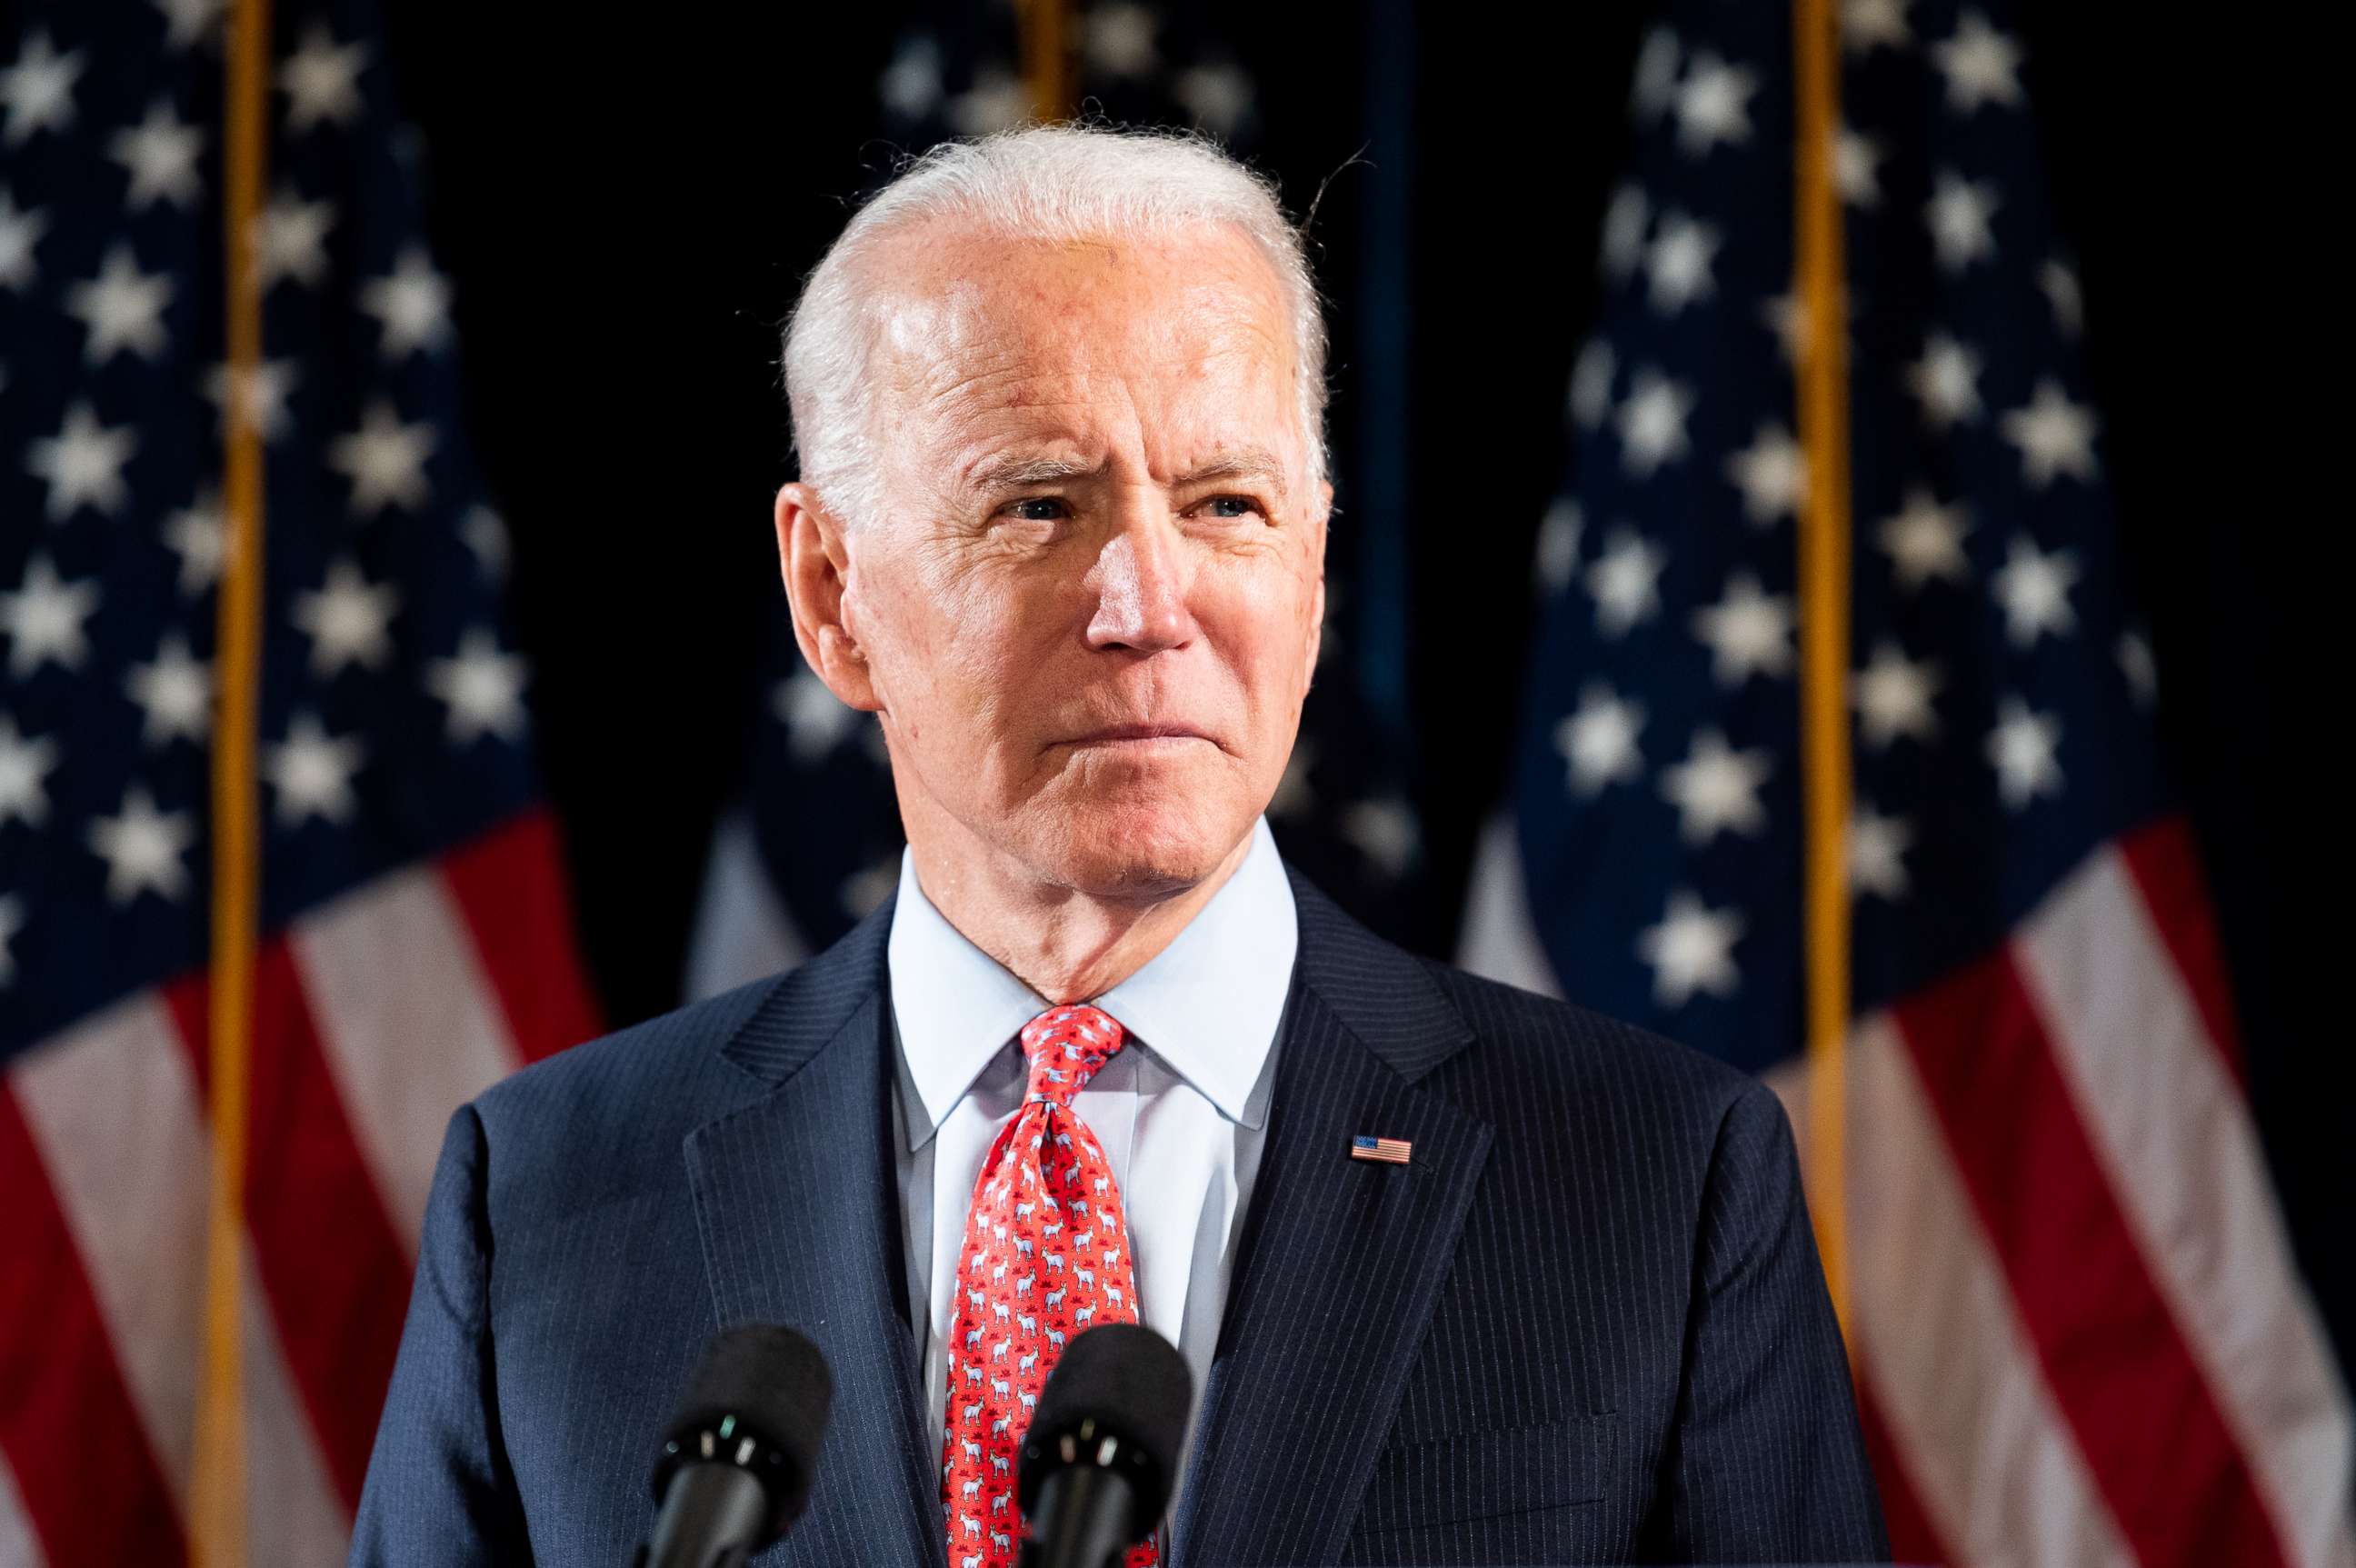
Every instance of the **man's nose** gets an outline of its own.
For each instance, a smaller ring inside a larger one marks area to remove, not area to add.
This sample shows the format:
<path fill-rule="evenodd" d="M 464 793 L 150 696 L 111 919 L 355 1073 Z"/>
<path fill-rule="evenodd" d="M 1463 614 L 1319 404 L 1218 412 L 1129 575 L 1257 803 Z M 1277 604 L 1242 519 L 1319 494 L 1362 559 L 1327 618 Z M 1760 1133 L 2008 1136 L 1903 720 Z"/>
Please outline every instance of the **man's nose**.
<path fill-rule="evenodd" d="M 1164 512 L 1145 516 L 1146 508 L 1138 508 L 1136 515 L 1127 515 L 1104 544 L 1085 582 L 1096 596 L 1096 609 L 1086 633 L 1091 647 L 1155 651 L 1183 646 L 1192 635 L 1193 622 L 1187 605 L 1189 565 L 1176 526 Z"/>

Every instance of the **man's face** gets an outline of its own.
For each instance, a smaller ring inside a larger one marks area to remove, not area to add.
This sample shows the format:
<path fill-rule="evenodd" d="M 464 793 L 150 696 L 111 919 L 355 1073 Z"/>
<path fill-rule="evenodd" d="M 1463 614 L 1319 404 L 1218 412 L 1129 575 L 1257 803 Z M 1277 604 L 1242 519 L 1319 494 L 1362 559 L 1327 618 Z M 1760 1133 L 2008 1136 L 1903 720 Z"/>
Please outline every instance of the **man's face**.
<path fill-rule="evenodd" d="M 923 795 L 991 853 L 1048 882 L 1102 897 L 1162 897 L 1214 874 L 1273 795 L 1290 753 L 1317 652 L 1329 488 L 1313 483 L 1297 418 L 1293 341 L 1274 274 L 1241 232 L 1215 226 L 1180 238 L 1061 247 L 936 230 L 903 236 L 881 271 L 894 280 L 874 363 L 883 505 L 848 538 L 841 621 L 862 652 L 905 804 Z"/>

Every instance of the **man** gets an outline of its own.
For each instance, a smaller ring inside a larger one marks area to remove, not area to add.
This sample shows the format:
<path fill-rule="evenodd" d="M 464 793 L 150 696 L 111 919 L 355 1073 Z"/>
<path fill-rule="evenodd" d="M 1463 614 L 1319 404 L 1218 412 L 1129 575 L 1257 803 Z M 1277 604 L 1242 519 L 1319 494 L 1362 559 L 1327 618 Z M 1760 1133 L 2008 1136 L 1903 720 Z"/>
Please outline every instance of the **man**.
<path fill-rule="evenodd" d="M 563 1054 L 488 1092 L 454 1118 L 432 1200 L 407 1331 L 359 1514 L 356 1563 L 622 1562 L 652 1519 L 644 1480 L 669 1401 L 705 1336 L 746 1319 L 794 1324 L 825 1349 L 838 1389 L 810 1509 L 773 1558 L 779 1563 L 1008 1563 L 1019 1535 L 1007 1459 L 1062 1345 L 1097 1322 L 1141 1319 L 1182 1347 L 1200 1398 L 1157 1561 L 1191 1563 L 1859 1561 L 1884 1551 L 1842 1352 L 1806 1223 L 1788 1127 L 1770 1093 L 1709 1060 L 1580 1011 L 1476 980 L 1384 944 L 1284 868 L 1260 816 L 1283 771 L 1318 650 L 1326 526 L 1323 328 L 1301 242 L 1262 185 L 1200 141 L 1054 126 L 937 150 L 862 209 L 804 288 L 785 356 L 803 477 L 776 498 L 781 567 L 802 654 L 832 692 L 881 721 L 909 843 L 895 900 L 794 972 Z"/>

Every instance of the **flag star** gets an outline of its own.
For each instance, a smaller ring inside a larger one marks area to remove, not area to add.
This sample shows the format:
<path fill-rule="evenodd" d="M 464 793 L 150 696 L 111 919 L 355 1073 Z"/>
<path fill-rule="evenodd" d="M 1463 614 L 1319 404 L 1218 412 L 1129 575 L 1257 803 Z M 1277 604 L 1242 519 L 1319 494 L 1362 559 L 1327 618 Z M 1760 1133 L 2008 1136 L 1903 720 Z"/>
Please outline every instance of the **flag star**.
<path fill-rule="evenodd" d="M 1931 47 L 1934 63 L 1946 81 L 1949 107 L 1961 113 L 1971 113 L 1988 102 L 2012 107 L 2023 100 L 2018 74 L 2022 53 L 2012 38 L 1995 30 L 1982 14 L 1973 10 L 1960 15 L 1955 35 Z"/>
<path fill-rule="evenodd" d="M 1340 825 L 1340 833 L 1358 849 L 1384 875 L 1395 881 L 1405 875 L 1419 852 L 1421 840 L 1414 810 L 1396 795 L 1358 801 L 1344 811 Z"/>
<path fill-rule="evenodd" d="M 1621 699 L 1605 685 L 1590 682 L 1582 692 L 1579 707 L 1558 725 L 1554 741 L 1569 764 L 1569 787 L 1579 795 L 1594 797 L 1613 782 L 1633 782 L 1642 776 L 1643 761 L 1636 739 L 1646 719 L 1643 704 Z"/>
<path fill-rule="evenodd" d="M 351 510 L 363 517 L 374 517 L 390 504 L 415 512 L 423 507 L 430 492 L 423 467 L 436 444 L 431 424 L 403 424 L 391 403 L 380 399 L 369 405 L 358 432 L 337 437 L 329 445 L 329 466 L 347 476 L 352 483 Z"/>
<path fill-rule="evenodd" d="M 1904 13 L 1911 0 L 1842 0 L 1840 28 L 1842 39 L 1847 50 L 1866 55 L 1880 46 L 1901 50 L 1912 40 Z"/>
<path fill-rule="evenodd" d="M 1605 273 L 1616 282 L 1625 280 L 1643 259 L 1651 221 L 1650 204 L 1642 188 L 1630 183 L 1618 188 L 1609 203 L 1601 228 L 1600 262 Z"/>
<path fill-rule="evenodd" d="M 905 120 L 919 120 L 931 113 L 943 93 L 940 49 L 936 40 L 927 35 L 904 39 L 878 81 L 878 95 L 885 109 Z"/>
<path fill-rule="evenodd" d="M 1536 553 L 1537 581 L 1546 595 L 1558 594 L 1568 586 L 1575 575 L 1583 529 L 1583 514 L 1578 503 L 1569 498 L 1557 498 L 1544 516 L 1537 534 Z"/>
<path fill-rule="evenodd" d="M 1928 661 L 1911 662 L 1894 643 L 1880 643 L 1868 664 L 1855 674 L 1851 692 L 1864 737 L 1870 746 L 1883 749 L 1902 735 L 1925 743 L 1935 735 L 1937 726 L 1932 703 L 1942 683 L 1935 667 Z"/>
<path fill-rule="evenodd" d="M 1710 51 L 1697 51 L 1676 94 L 1674 108 L 1681 147 L 1690 156 L 1703 156 L 1720 142 L 1733 146 L 1747 141 L 1752 132 L 1746 103 L 1758 86 L 1757 77 L 1747 69 L 1725 63 Z"/>
<path fill-rule="evenodd" d="M 73 90 L 84 69 L 83 50 L 58 55 L 46 30 L 36 30 L 27 34 L 16 63 L 0 71 L 0 107 L 6 110 L 5 146 L 19 146 L 43 129 L 62 132 L 71 126 L 75 114 Z"/>
<path fill-rule="evenodd" d="M 1310 740 L 1303 738 L 1297 741 L 1268 808 L 1271 815 L 1285 819 L 1299 818 L 1315 807 L 1315 798 L 1312 778 L 1316 759 L 1316 748 Z"/>
<path fill-rule="evenodd" d="M 1794 664 L 1794 614 L 1789 597 L 1765 595 L 1756 578 L 1746 572 L 1732 575 L 1719 603 L 1697 609 L 1691 619 L 1697 638 L 1713 650 L 1713 676 L 1722 685 L 1736 688 L 1756 674 L 1781 676 L 1789 673 Z"/>
<path fill-rule="evenodd" d="M 52 522 L 61 522 L 85 505 L 110 516 L 121 509 L 130 494 L 122 471 L 137 445 L 136 432 L 130 426 L 109 428 L 101 426 L 88 400 L 76 402 L 65 413 L 59 435 L 29 442 L 26 469 L 47 485 L 47 515 Z"/>
<path fill-rule="evenodd" d="M 1753 836 L 1764 827 L 1767 814 L 1758 794 L 1772 768 L 1764 749 L 1733 750 L 1715 728 L 1697 732 L 1687 759 L 1662 769 L 1661 794 L 1679 811 L 1681 834 L 1689 844 L 1707 844 L 1723 831 Z"/>
<path fill-rule="evenodd" d="M 1586 574 L 1587 587 L 1596 601 L 1596 617 L 1599 631 L 1607 638 L 1620 638 L 1635 626 L 1653 618 L 1660 608 L 1658 580 L 1668 561 L 1665 553 L 1624 526 L 1613 530 L 1602 553 Z"/>
<path fill-rule="evenodd" d="M 8 985 L 15 978 L 16 962 L 12 948 L 13 940 L 25 929 L 26 918 L 21 899 L 13 895 L 0 897 L 0 988 Z"/>
<path fill-rule="evenodd" d="M 241 372 L 229 363 L 217 364 L 208 371 L 204 390 L 224 423 L 231 417 L 232 387 L 236 388 L 237 413 L 267 444 L 284 435 L 291 424 L 287 402 L 299 373 L 294 360 L 264 360 Z"/>
<path fill-rule="evenodd" d="M 1895 900 L 1905 896 L 1910 886 L 1903 857 L 1913 839 L 1912 828 L 1901 818 L 1879 816 L 1869 805 L 1859 802 L 1847 826 L 1847 849 L 1848 884 L 1854 892 Z"/>
<path fill-rule="evenodd" d="M 134 901 L 142 892 L 152 891 L 167 901 L 177 901 L 187 894 L 190 879 L 183 857 L 195 839 L 196 830 L 187 811 L 161 812 L 145 789 L 135 784 L 127 789 L 119 813 L 112 818 L 94 818 L 87 839 L 92 851 L 107 863 L 107 891 L 111 901 L 120 906 Z"/>
<path fill-rule="evenodd" d="M 0 593 L 0 631 L 10 638 L 9 673 L 23 680 L 48 661 L 71 671 L 88 657 L 89 645 L 83 623 L 98 607 L 101 588 L 95 581 L 85 580 L 69 584 L 60 580 L 48 556 L 35 556 L 27 563 L 21 588 Z"/>
<path fill-rule="evenodd" d="M 1893 574 L 1901 588 L 1912 593 L 1934 578 L 1962 582 L 1967 577 L 1968 563 L 1961 543 L 1970 526 L 1961 503 L 1942 506 L 1926 487 L 1911 487 L 1900 511 L 1883 522 L 1877 532 L 1880 547 L 1891 559 Z"/>
<path fill-rule="evenodd" d="M 209 726 L 212 693 L 209 664 L 194 659 L 184 637 L 176 631 L 163 636 L 153 662 L 130 669 L 125 677 L 125 693 L 144 710 L 143 740 L 148 746 L 163 746 L 181 738 L 202 744 Z"/>
<path fill-rule="evenodd" d="M 976 71 L 972 86 L 951 101 L 949 118 L 959 134 L 980 136 L 1013 127 L 1031 116 L 1033 105 L 1029 90 L 1012 74 L 994 64 L 982 66 Z"/>
<path fill-rule="evenodd" d="M 281 190 L 252 221 L 252 242 L 258 285 L 266 291 L 282 279 L 292 277 L 307 287 L 318 283 L 327 267 L 326 237 L 337 220 L 331 201 L 306 202 L 292 190 Z"/>
<path fill-rule="evenodd" d="M 434 267 L 423 246 L 412 243 L 404 249 L 392 274 L 368 282 L 360 291 L 361 307 L 379 319 L 382 328 L 381 351 L 387 359 L 398 360 L 420 349 L 435 352 L 451 338 L 449 284 Z"/>
<path fill-rule="evenodd" d="M 174 48 L 185 48 L 207 36 L 226 8 L 229 0 L 156 0 L 166 21 L 169 43 Z"/>
<path fill-rule="evenodd" d="M 1648 368 L 1634 373 L 1629 396 L 1620 406 L 1616 423 L 1622 451 L 1622 463 L 1632 478 L 1642 479 L 1652 474 L 1665 462 L 1681 457 L 1690 449 L 1685 423 L 1695 405 L 1694 395 L 1687 387 Z"/>
<path fill-rule="evenodd" d="M 1253 108 L 1254 91 L 1251 77 L 1237 64 L 1226 61 L 1211 61 L 1194 66 L 1180 73 L 1172 88 L 1175 99 L 1196 121 L 1224 138 L 1233 136 Z"/>
<path fill-rule="evenodd" d="M 180 122 L 168 97 L 152 103 L 142 124 L 118 131 L 109 143 L 112 158 L 124 167 L 130 178 L 125 201 L 132 212 L 140 212 L 158 201 L 167 201 L 177 209 L 193 209 L 201 198 L 202 186 L 198 166 L 205 138 L 200 128 Z"/>
<path fill-rule="evenodd" d="M 2097 466 L 2093 446 L 2097 422 L 2089 407 L 2072 403 L 2058 383 L 2049 379 L 2040 381 L 2029 404 L 2002 416 L 2003 435 L 2021 453 L 2024 480 L 2033 489 L 2046 489 L 2058 474 L 2090 482 L 2096 477 Z"/>
<path fill-rule="evenodd" d="M 894 895 L 899 877 L 899 859 L 896 854 L 884 857 L 844 880 L 838 890 L 838 900 L 844 912 L 854 919 L 863 918 Z"/>
<path fill-rule="evenodd" d="M 1082 19 L 1084 58 L 1088 68 L 1116 78 L 1139 78 L 1151 73 L 1158 62 L 1155 40 L 1157 18 L 1146 5 L 1122 1 L 1093 7 Z"/>
<path fill-rule="evenodd" d="M 358 804 L 352 789 L 353 776 L 362 765 L 364 747 L 357 736 L 329 736 L 316 714 L 303 713 L 292 717 L 285 740 L 269 747 L 262 769 L 275 793 L 275 819 L 282 827 L 295 827 L 316 817 L 337 824 L 349 821 Z"/>
<path fill-rule="evenodd" d="M 34 251 L 48 229 L 48 220 L 43 209 L 18 209 L 10 189 L 0 185 L 0 288 L 18 291 L 32 284 L 37 273 Z"/>
<path fill-rule="evenodd" d="M 1725 467 L 1729 479 L 1743 492 L 1745 515 L 1753 525 L 1766 527 L 1783 516 L 1794 515 L 1807 498 L 1805 455 L 1788 429 L 1779 423 L 1770 421 L 1760 427 L 1751 446 L 1730 456 Z"/>
<path fill-rule="evenodd" d="M 1680 66 L 1680 48 L 1675 32 L 1665 25 L 1655 25 L 1649 30 L 1640 48 L 1633 74 L 1630 105 L 1632 113 L 1643 124 L 1655 120 L 1669 108 L 1675 95 Z"/>
<path fill-rule="evenodd" d="M 2156 699 L 2158 676 L 2155 659 L 2147 639 L 2134 630 L 2121 635 L 2116 651 L 2118 662 L 2133 699 L 2139 707 L 2148 709 Z"/>
<path fill-rule="evenodd" d="M 1992 182 L 1967 180 L 1951 170 L 1942 170 L 1935 178 L 1933 195 L 1924 209 L 1941 267 L 1951 273 L 1962 272 L 1972 263 L 1993 255 L 1996 248 L 1990 222 L 2000 199 Z"/>
<path fill-rule="evenodd" d="M 2075 338 L 2083 328 L 2083 302 L 2080 285 L 2075 272 L 2068 265 L 2057 260 L 2048 260 L 2040 270 L 2039 286 L 2048 301 L 2059 327 L 2065 335 Z"/>
<path fill-rule="evenodd" d="M 59 754 L 57 741 L 48 736 L 27 737 L 20 734 L 12 716 L 0 712 L 0 828 L 14 820 L 37 829 L 47 819 L 49 809 L 45 779 L 57 765 Z"/>
<path fill-rule="evenodd" d="M 1868 210 L 1879 205 L 1878 165 L 1885 155 L 1875 139 L 1843 124 L 1837 133 L 1833 149 L 1834 184 L 1846 203 Z"/>
<path fill-rule="evenodd" d="M 521 696 L 527 680 L 522 659 L 517 655 L 501 651 L 490 631 L 477 628 L 466 631 L 454 658 L 434 660 L 427 672 L 428 689 L 447 705 L 449 737 L 456 744 L 469 744 L 487 733 L 510 741 L 520 739 L 527 723 Z"/>
<path fill-rule="evenodd" d="M 1665 213 L 1646 252 L 1645 264 L 1653 309 L 1665 315 L 1675 315 L 1695 300 L 1709 297 L 1716 290 L 1710 265 L 1721 243 L 1715 227 L 1675 212 Z"/>
<path fill-rule="evenodd" d="M 507 528 L 499 514 L 487 505 L 478 503 L 471 508 L 460 529 L 461 540 L 477 559 L 479 570 L 487 580 L 497 584 L 504 579 L 509 556 L 509 544 Z"/>
<path fill-rule="evenodd" d="M 2064 549 L 2044 555 L 2025 534 L 2011 540 L 2007 562 L 1992 575 L 1991 588 L 2005 615 L 2008 639 L 2019 648 L 2033 647 L 2040 634 L 2064 635 L 2075 628 L 2074 614 L 2067 596 L 2080 574 L 2072 553 Z"/>
<path fill-rule="evenodd" d="M 1588 341 L 1577 359 L 1569 384 L 1568 411 L 1578 426 L 1590 431 L 1599 428 L 1610 413 L 1617 365 L 1614 352 L 1609 342 L 1600 338 Z"/>
<path fill-rule="evenodd" d="M 1957 423 L 1976 420 L 1983 410 L 1976 383 L 1983 364 L 1977 352 L 1946 333 L 1934 331 L 1926 338 L 1922 356 L 1905 368 L 1909 389 L 1921 405 L 1925 424 L 1943 432 Z"/>
<path fill-rule="evenodd" d="M 2057 718 L 2031 711 L 2016 696 L 2006 696 L 1999 703 L 1997 723 L 1987 739 L 1987 754 L 1997 773 L 1999 796 L 2008 810 L 2021 811 L 2040 795 L 2060 793 L 2063 778 L 2055 755 L 2062 731 Z"/>
<path fill-rule="evenodd" d="M 178 591 L 191 596 L 201 593 L 219 580 L 227 551 L 227 526 L 217 490 L 207 490 L 189 506 L 173 513 L 163 525 L 165 543 L 179 557 Z"/>
<path fill-rule="evenodd" d="M 791 753 L 798 763 L 809 767 L 823 760 L 856 728 L 861 713 L 841 701 L 814 672 L 804 666 L 776 686 L 772 698 L 773 715 L 787 727 Z"/>
<path fill-rule="evenodd" d="M 142 274 L 129 244 L 118 243 L 110 248 L 96 279 L 74 284 L 66 292 L 68 311 L 82 322 L 86 331 L 85 358 L 90 365 L 102 366 L 125 348 L 150 360 L 162 354 L 167 343 L 162 315 L 176 288 L 169 274 Z"/>
<path fill-rule="evenodd" d="M 1655 997 L 1661 1007 L 1672 1010 L 1684 1006 L 1697 993 L 1726 997 L 1739 990 L 1740 975 L 1731 955 L 1746 927 L 1738 910 L 1710 910 L 1691 892 L 1680 889 L 1670 896 L 1662 922 L 1644 929 L 1637 939 L 1637 954 L 1655 970 Z"/>
<path fill-rule="evenodd" d="M 280 65 L 276 85 L 288 96 L 287 130 L 298 136 L 322 122 L 341 125 L 358 117 L 363 108 L 357 79 L 367 64 L 368 48 L 360 43 L 337 46 L 326 26 L 315 23 L 306 31 L 301 47 Z"/>
<path fill-rule="evenodd" d="M 321 589 L 297 595 L 290 618 L 311 638 L 311 668 L 316 675 L 327 680 L 354 662 L 371 669 L 382 668 L 392 653 L 390 624 L 398 608 L 399 596 L 392 585 L 369 585 L 355 563 L 344 559 L 329 565 Z"/>

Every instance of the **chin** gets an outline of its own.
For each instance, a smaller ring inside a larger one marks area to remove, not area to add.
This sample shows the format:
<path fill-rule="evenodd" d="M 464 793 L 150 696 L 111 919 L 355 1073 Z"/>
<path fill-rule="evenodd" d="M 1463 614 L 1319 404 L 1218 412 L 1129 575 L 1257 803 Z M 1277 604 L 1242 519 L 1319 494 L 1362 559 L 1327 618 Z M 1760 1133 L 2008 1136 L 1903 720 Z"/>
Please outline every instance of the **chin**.
<path fill-rule="evenodd" d="M 1044 858 L 1055 879 L 1092 897 L 1106 898 L 1158 898 L 1182 892 L 1214 875 L 1252 824 L 1252 814 L 1238 804 L 1171 794 L 1150 800 L 1088 800 L 1068 806 L 1053 828 Z"/>

